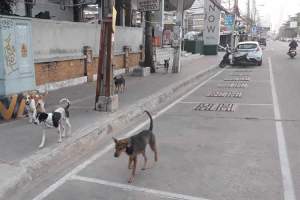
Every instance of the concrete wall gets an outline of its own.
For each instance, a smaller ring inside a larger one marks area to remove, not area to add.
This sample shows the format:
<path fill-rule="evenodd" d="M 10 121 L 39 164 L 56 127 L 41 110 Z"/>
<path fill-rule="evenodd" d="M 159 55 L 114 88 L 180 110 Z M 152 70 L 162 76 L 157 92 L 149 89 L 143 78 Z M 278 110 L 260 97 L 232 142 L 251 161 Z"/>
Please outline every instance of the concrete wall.
<path fill-rule="evenodd" d="M 32 20 L 33 38 L 33 48 L 35 64 L 36 79 L 36 83 L 39 87 L 44 85 L 71 80 L 85 76 L 86 76 L 85 71 L 87 71 L 88 80 L 92 80 L 93 75 L 96 73 L 98 62 L 100 27 L 100 25 L 94 24 L 60 21 L 34 19 Z M 116 70 L 127 69 L 138 66 L 142 58 L 140 47 L 143 43 L 143 28 L 125 27 L 116 27 L 115 40 L 115 51 L 114 64 Z M 94 58 L 91 63 L 85 66 L 83 51 L 83 46 L 90 46 L 92 49 Z M 125 46 L 130 46 L 131 50 L 127 58 L 123 48 Z"/>
<path fill-rule="evenodd" d="M 130 46 L 132 51 L 135 52 L 136 52 L 140 51 L 139 46 L 142 45 L 143 45 L 143 30 L 142 28 L 132 27 L 118 27 L 116 28 L 115 41 L 115 48 L 114 50 L 116 54 L 123 52 L 123 47 L 127 45 L 128 46 Z"/>
<path fill-rule="evenodd" d="M 36 63 L 39 62 L 57 61 L 62 60 L 79 58 L 83 56 L 83 46 L 90 46 L 92 49 L 94 54 L 99 51 L 99 42 L 100 26 L 97 24 L 91 24 L 74 22 L 56 21 L 49 20 L 33 19 L 32 25 L 33 35 L 33 42 L 34 58 Z"/>
<path fill-rule="evenodd" d="M 99 47 L 100 25 L 96 24 L 92 24 L 73 22 L 55 21 L 49 20 L 33 19 L 32 25 L 33 33 L 33 42 L 34 58 L 36 63 L 54 61 L 82 58 L 83 54 L 83 46 L 89 46 L 92 48 L 94 56 L 98 57 Z M 140 52 L 140 47 L 143 43 L 143 29 L 134 27 L 116 27 L 115 40 L 115 48 L 114 50 L 115 54 L 119 54 L 124 53 L 123 47 L 127 45 L 131 47 L 132 52 Z"/>

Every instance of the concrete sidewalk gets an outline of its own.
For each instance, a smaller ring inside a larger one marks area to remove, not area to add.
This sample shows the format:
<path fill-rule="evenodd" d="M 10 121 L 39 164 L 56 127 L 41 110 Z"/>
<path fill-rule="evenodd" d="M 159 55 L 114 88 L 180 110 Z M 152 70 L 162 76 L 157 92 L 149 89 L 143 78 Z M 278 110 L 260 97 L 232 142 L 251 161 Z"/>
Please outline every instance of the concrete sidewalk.
<path fill-rule="evenodd" d="M 45 148 L 41 150 L 37 149 L 41 139 L 41 133 L 42 129 L 38 126 L 28 123 L 26 119 L 0 124 L 0 185 L 0 198 L 12 193 L 17 189 L 29 181 L 39 176 L 46 171 L 48 166 L 54 163 L 57 165 L 57 160 L 70 159 L 79 152 L 94 144 L 106 135 L 114 131 L 140 116 L 145 109 L 154 111 L 156 107 L 171 100 L 176 95 L 181 94 L 191 87 L 199 82 L 198 78 L 205 74 L 216 70 L 217 63 L 221 60 L 220 56 L 208 56 L 206 57 L 196 56 L 182 59 L 182 69 L 181 73 L 177 74 L 158 72 L 147 77 L 138 77 L 126 76 L 126 82 L 127 90 L 123 93 L 119 94 L 119 110 L 114 113 L 106 113 L 94 111 L 95 82 L 62 89 L 50 92 L 46 100 L 46 110 L 50 112 L 54 109 L 60 99 L 64 97 L 68 97 L 72 103 L 70 111 L 70 119 L 72 126 L 72 137 L 63 140 L 61 144 L 57 143 L 58 136 L 55 130 L 47 130 L 47 138 Z"/>

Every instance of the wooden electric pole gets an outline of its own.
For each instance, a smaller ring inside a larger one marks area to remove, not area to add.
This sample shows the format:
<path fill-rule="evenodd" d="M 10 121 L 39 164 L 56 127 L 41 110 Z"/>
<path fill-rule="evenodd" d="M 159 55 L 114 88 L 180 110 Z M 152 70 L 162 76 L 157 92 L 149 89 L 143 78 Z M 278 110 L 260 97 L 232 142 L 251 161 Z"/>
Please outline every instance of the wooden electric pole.
<path fill-rule="evenodd" d="M 235 35 L 236 27 L 238 12 L 238 0 L 234 0 L 234 7 L 233 12 L 234 16 L 233 27 L 231 38 L 231 48 L 234 48 L 235 46 L 235 42 L 236 44 L 235 39 Z"/>
<path fill-rule="evenodd" d="M 82 22 L 83 20 L 83 5 L 81 5 L 81 1 L 79 0 L 73 0 L 73 6 L 74 4 L 73 11 L 73 21 L 76 22 Z"/>
<path fill-rule="evenodd" d="M 113 93 L 114 86 L 113 85 L 113 42 L 113 26 L 114 28 L 113 19 L 114 15 L 113 14 L 114 4 L 114 0 L 102 0 L 99 4 L 99 9 L 102 9 L 101 32 L 100 37 L 99 54 L 98 65 L 97 80 L 95 102 L 95 110 L 104 111 L 108 112 L 116 110 L 118 107 L 118 96 Z"/>
<path fill-rule="evenodd" d="M 172 72 L 175 73 L 179 73 L 181 70 L 181 65 L 180 61 L 181 53 L 182 33 L 183 15 L 184 9 L 183 4 L 184 6 L 184 0 L 178 0 L 177 3 L 176 22 L 176 24 L 174 28 L 174 45 L 173 43 L 174 49 L 174 59 L 172 68 Z"/>
<path fill-rule="evenodd" d="M 34 0 L 26 0 L 24 1 L 25 5 L 25 16 L 28 17 L 34 17 L 32 15 L 33 1 Z"/>
<path fill-rule="evenodd" d="M 151 71 L 151 73 L 154 73 L 155 71 L 155 69 L 153 57 L 153 50 L 152 37 L 152 33 L 151 16 L 151 11 L 146 11 L 145 14 L 145 50 L 145 57 L 144 66 L 146 67 L 150 67 Z"/>

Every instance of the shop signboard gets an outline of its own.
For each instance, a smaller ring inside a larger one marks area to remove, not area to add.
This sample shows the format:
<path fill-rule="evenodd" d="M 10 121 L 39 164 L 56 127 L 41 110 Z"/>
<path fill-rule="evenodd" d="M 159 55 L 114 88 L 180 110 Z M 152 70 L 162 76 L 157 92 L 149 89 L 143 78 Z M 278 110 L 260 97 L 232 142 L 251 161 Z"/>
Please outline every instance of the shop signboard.
<path fill-rule="evenodd" d="M 149 11 L 153 11 L 160 10 L 160 0 L 138 0 L 137 3 L 137 9 L 141 12 Z"/>

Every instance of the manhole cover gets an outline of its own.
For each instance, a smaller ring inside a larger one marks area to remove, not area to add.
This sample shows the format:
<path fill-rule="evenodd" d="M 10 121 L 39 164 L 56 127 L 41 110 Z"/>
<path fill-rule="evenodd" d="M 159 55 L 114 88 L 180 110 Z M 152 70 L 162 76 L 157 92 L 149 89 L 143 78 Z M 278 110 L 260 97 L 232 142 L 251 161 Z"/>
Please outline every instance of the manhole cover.
<path fill-rule="evenodd" d="M 248 83 L 246 82 L 228 82 L 230 83 L 220 84 L 217 86 L 220 88 L 244 88 L 248 87 Z"/>
<path fill-rule="evenodd" d="M 236 98 L 240 98 L 242 96 L 242 92 L 236 91 L 210 91 L 208 95 L 206 96 L 209 97 L 225 97 Z"/>
<path fill-rule="evenodd" d="M 234 112 L 235 110 L 235 106 L 236 108 L 235 104 L 226 103 L 224 104 L 205 103 L 201 103 L 195 107 L 194 110 L 199 111 L 208 111 L 225 112 Z"/>
<path fill-rule="evenodd" d="M 242 77 L 229 78 L 223 80 L 225 81 L 250 81 L 250 80 L 249 76 L 244 76 Z"/>

